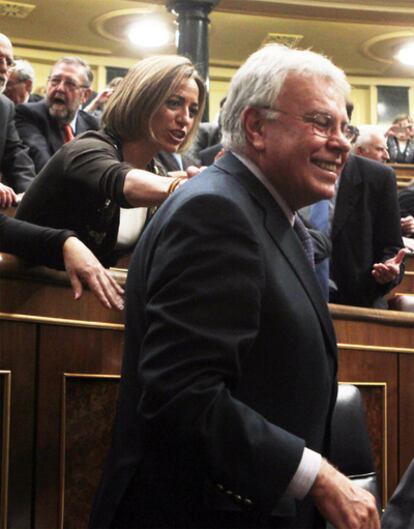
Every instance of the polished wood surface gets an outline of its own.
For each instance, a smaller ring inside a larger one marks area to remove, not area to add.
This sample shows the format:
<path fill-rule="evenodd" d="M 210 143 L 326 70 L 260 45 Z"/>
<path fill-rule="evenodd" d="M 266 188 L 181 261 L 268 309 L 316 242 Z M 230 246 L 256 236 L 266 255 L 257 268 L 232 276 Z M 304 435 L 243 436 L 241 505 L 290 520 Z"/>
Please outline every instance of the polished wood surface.
<path fill-rule="evenodd" d="M 9 466 L 6 504 L 7 528 L 56 528 L 79 529 L 86 527 L 92 498 L 109 443 L 121 364 L 123 335 L 123 314 L 102 308 L 90 292 L 86 292 L 80 301 L 74 301 L 66 274 L 42 268 L 27 269 L 22 262 L 9 256 L 0 255 L 0 371 L 10 371 L 12 383 Z M 368 424 L 384 499 L 394 490 L 399 478 L 414 454 L 413 416 L 414 412 L 414 351 L 413 342 L 414 314 L 330 305 L 337 334 L 339 349 L 339 377 L 341 381 L 354 383 L 361 389 L 366 407 Z M 125 283 L 126 271 L 113 271 L 120 282 Z"/>
<path fill-rule="evenodd" d="M 393 163 L 389 165 L 394 169 L 396 175 L 397 181 L 397 186 L 400 188 L 406 187 L 411 181 L 414 177 L 414 164 L 409 164 Z"/>

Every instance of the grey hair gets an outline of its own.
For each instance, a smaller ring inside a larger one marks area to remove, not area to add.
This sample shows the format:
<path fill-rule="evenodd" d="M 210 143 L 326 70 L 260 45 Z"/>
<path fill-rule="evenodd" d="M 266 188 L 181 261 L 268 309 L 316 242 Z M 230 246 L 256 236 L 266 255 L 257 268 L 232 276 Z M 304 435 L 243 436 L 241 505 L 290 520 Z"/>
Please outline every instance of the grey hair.
<path fill-rule="evenodd" d="M 50 75 L 56 66 L 62 63 L 66 64 L 75 65 L 82 67 L 84 71 L 85 85 L 90 88 L 94 78 L 93 73 L 88 63 L 87 63 L 82 59 L 78 57 L 74 56 L 68 56 L 60 59 L 54 64 L 51 70 Z"/>
<path fill-rule="evenodd" d="M 27 60 L 17 59 L 13 68 L 13 72 L 17 74 L 19 81 L 23 82 L 28 80 L 35 81 L 35 75 L 34 70 L 31 64 Z"/>
<path fill-rule="evenodd" d="M 246 146 L 246 142 L 242 119 L 243 110 L 250 107 L 265 108 L 271 108 L 277 100 L 286 78 L 289 73 L 294 72 L 304 75 L 321 77 L 330 80 L 336 88 L 346 99 L 350 91 L 350 86 L 343 71 L 337 67 L 327 57 L 308 50 L 300 50 L 277 44 L 269 44 L 252 54 L 236 73 L 232 79 L 226 101 L 222 111 L 222 125 L 223 135 L 222 142 L 225 149 L 243 152 Z"/>
<path fill-rule="evenodd" d="M 383 127 L 376 125 L 365 125 L 358 127 L 359 134 L 353 146 L 352 152 L 356 152 L 358 148 L 364 149 L 368 145 L 372 143 L 373 139 L 377 137 L 381 137 L 385 139 L 385 136 Z"/>

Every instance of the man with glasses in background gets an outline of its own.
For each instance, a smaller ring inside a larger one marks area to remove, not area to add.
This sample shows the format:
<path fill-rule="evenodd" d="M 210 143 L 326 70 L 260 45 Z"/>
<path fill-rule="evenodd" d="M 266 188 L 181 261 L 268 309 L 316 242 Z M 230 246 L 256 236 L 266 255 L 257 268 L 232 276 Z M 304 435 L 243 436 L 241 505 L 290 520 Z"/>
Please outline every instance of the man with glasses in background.
<path fill-rule="evenodd" d="M 11 207 L 16 200 L 16 194 L 24 192 L 31 183 L 34 176 L 34 169 L 33 164 L 28 154 L 28 150 L 21 141 L 15 126 L 14 104 L 2 94 L 5 88 L 14 64 L 13 50 L 11 42 L 6 35 L 0 33 L 0 171 L 1 175 L 0 190 L 0 208 Z"/>
<path fill-rule="evenodd" d="M 4 92 L 7 97 L 13 101 L 15 105 L 30 102 L 35 102 L 43 99 L 41 95 L 31 93 L 34 87 L 35 76 L 33 68 L 29 62 L 25 60 L 16 60 L 13 68 L 12 69 Z"/>
<path fill-rule="evenodd" d="M 90 114 L 81 110 L 81 106 L 89 97 L 91 93 L 91 84 L 93 80 L 93 74 L 88 64 L 78 57 L 64 57 L 55 63 L 48 78 L 46 96 L 44 100 L 36 103 L 27 103 L 16 107 L 16 124 L 20 135 L 23 141 L 29 148 L 29 153 L 35 165 L 36 172 L 40 171 L 53 154 L 66 142 L 71 140 L 74 136 L 88 130 L 99 130 L 98 120 Z"/>

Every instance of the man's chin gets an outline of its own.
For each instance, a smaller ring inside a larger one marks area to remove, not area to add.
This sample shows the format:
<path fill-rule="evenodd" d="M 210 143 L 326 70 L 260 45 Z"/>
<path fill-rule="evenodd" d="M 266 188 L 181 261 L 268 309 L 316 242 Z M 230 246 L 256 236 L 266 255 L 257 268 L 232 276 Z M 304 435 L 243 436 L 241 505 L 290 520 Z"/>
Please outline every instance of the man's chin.
<path fill-rule="evenodd" d="M 66 123 L 70 122 L 71 120 L 68 109 L 65 107 L 61 105 L 51 105 L 49 108 L 49 112 L 50 116 L 61 122 Z"/>

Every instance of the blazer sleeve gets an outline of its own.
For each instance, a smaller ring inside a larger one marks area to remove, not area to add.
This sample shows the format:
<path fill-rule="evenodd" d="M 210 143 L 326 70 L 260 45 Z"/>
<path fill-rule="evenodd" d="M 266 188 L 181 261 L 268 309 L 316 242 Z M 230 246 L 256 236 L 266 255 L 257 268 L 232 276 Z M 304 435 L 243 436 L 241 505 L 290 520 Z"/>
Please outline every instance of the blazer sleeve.
<path fill-rule="evenodd" d="M 400 215 L 395 174 L 390 168 L 384 167 L 388 171 L 377 181 L 382 181 L 382 184 L 378 190 L 377 196 L 378 204 L 374 230 L 374 248 L 377 258 L 377 262 L 383 262 L 395 256 L 404 245 L 402 238 L 400 222 Z M 383 294 L 388 292 L 393 288 L 400 283 L 404 274 L 405 266 L 403 262 L 400 267 L 400 273 L 395 280 L 384 285 L 377 285 Z"/>
<path fill-rule="evenodd" d="M 5 121 L 5 140 L 3 156 L 1 162 L 1 170 L 3 177 L 3 182 L 7 185 L 13 188 L 16 193 L 20 193 L 26 191 L 35 176 L 34 167 L 29 155 L 27 147 L 25 147 L 20 138 L 15 125 L 13 104 L 10 101 L 10 105 L 6 104 L 4 119 Z"/>
<path fill-rule="evenodd" d="M 139 373 L 143 387 L 142 397 L 138 405 L 138 414 L 144 421 L 143 429 L 159 437 L 159 432 L 173 432 L 175 444 L 189 446 L 204 464 L 206 473 L 213 484 L 224 487 L 252 500 L 258 509 L 270 512 L 285 491 L 299 464 L 304 448 L 304 440 L 272 423 L 245 402 L 237 398 L 237 389 L 243 375 L 243 357 L 251 355 L 260 327 L 261 306 L 265 281 L 261 250 L 250 223 L 238 205 L 223 197 L 204 195 L 190 200 L 176 211 L 157 239 L 157 246 L 149 251 L 141 284 L 146 284 L 145 309 L 146 331 L 140 352 Z M 143 271 L 129 267 L 130 294 L 134 296 L 136 275 Z M 131 350 L 136 345 L 134 337 L 129 336 L 126 347 Z"/>
<path fill-rule="evenodd" d="M 16 126 L 19 134 L 23 142 L 29 149 L 29 154 L 34 164 L 36 173 L 38 173 L 48 161 L 52 155 L 46 136 L 46 126 L 41 116 L 30 108 L 30 104 L 24 104 L 16 106 Z"/>
<path fill-rule="evenodd" d="M 12 218 L 0 213 L 0 251 L 13 254 L 26 260 L 31 264 L 42 264 L 53 268 L 64 269 L 62 251 L 63 245 L 67 238 L 76 234 L 68 230 L 58 230 L 35 225 L 19 220 Z"/>

